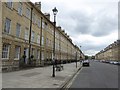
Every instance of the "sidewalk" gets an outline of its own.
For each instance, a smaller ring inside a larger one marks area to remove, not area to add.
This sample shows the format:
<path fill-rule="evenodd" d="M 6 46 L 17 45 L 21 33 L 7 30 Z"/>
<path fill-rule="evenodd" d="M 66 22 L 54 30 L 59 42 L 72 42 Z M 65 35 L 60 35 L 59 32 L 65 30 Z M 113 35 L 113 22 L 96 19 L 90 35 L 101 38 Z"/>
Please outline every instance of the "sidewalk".
<path fill-rule="evenodd" d="M 81 66 L 79 62 L 78 62 L 77 66 L 78 66 L 76 69 L 76 63 L 62 64 L 64 66 L 64 70 L 60 71 L 56 71 L 55 73 L 56 77 L 52 77 L 52 66 L 45 67 L 41 67 L 32 69 L 19 71 L 6 73 L 2 73 L 2 88 L 58 88 L 62 86 L 60 85 L 63 85 L 66 81 L 67 80 L 74 75 L 74 73 L 78 71 L 78 70 Z"/>

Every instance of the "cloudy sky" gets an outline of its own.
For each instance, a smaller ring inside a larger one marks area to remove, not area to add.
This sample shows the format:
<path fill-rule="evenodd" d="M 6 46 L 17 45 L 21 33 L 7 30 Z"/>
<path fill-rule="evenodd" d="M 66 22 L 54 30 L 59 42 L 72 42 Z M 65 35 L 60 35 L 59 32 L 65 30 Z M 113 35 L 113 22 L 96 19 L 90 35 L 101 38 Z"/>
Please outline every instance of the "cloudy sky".
<path fill-rule="evenodd" d="M 82 46 L 81 49 L 86 55 L 94 55 L 101 50 L 118 39 L 118 1 L 120 0 L 31 0 L 33 3 L 41 1 L 42 7 L 42 12 L 45 13 L 50 13 L 51 15 L 51 21 L 53 21 L 53 14 L 52 10 L 55 6 L 58 10 L 57 19 L 57 25 L 62 27 L 65 31 L 72 39 L 74 44 L 75 44 L 78 46 Z"/>

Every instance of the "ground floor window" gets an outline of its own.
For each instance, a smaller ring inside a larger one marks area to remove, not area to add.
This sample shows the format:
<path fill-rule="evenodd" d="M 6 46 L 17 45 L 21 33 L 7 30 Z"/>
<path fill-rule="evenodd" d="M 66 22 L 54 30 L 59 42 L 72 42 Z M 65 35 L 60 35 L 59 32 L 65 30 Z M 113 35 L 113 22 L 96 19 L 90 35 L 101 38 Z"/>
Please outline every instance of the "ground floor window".
<path fill-rule="evenodd" d="M 40 50 L 37 50 L 37 59 L 40 59 Z"/>
<path fill-rule="evenodd" d="M 9 46 L 11 46 L 7 44 L 3 44 L 2 51 L 2 58 L 4 59 L 8 59 L 9 57 Z"/>
<path fill-rule="evenodd" d="M 15 59 L 19 59 L 20 57 L 20 46 L 15 46 Z"/>
<path fill-rule="evenodd" d="M 44 60 L 44 52 L 41 53 L 42 55 L 41 54 L 42 58 L 40 59 Z"/>

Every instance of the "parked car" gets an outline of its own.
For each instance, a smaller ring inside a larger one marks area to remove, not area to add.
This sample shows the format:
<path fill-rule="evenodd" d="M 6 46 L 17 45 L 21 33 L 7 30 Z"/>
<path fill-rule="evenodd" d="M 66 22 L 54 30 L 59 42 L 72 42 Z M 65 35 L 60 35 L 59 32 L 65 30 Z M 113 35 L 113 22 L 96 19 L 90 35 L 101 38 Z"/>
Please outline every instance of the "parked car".
<path fill-rule="evenodd" d="M 120 65 L 120 62 L 118 61 L 110 61 L 110 64 L 119 65 Z"/>
<path fill-rule="evenodd" d="M 120 61 L 118 61 L 118 65 L 120 65 Z"/>
<path fill-rule="evenodd" d="M 113 65 L 114 64 L 115 65 L 119 65 L 120 63 L 118 61 L 114 61 Z"/>
<path fill-rule="evenodd" d="M 90 66 L 90 62 L 88 60 L 84 60 L 86 61 L 83 61 L 82 66 Z"/>
<path fill-rule="evenodd" d="M 105 63 L 105 60 L 100 61 L 104 63 Z"/>
<path fill-rule="evenodd" d="M 108 63 L 113 64 L 114 64 L 114 61 L 111 61 Z"/>

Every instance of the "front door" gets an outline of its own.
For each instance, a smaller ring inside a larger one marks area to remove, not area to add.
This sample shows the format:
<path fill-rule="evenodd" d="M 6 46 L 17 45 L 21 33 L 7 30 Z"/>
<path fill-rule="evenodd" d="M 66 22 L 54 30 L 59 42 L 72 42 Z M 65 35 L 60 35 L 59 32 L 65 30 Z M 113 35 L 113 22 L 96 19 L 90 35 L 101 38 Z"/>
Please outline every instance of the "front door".
<path fill-rule="evenodd" d="M 27 65 L 28 61 L 28 48 L 24 48 L 24 54 L 26 57 L 24 63 L 26 63 Z"/>

